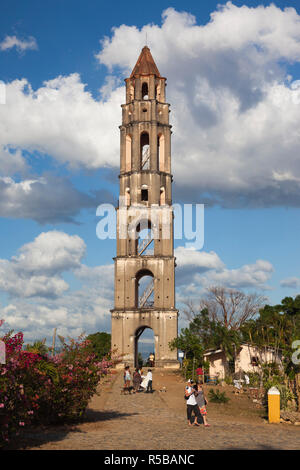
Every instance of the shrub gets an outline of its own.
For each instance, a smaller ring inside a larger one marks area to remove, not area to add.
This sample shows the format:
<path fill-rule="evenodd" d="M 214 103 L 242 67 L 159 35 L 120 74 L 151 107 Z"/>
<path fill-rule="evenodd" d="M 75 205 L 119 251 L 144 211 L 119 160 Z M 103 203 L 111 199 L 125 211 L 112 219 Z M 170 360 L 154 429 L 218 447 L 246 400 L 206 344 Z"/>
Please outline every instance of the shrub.
<path fill-rule="evenodd" d="M 275 386 L 278 388 L 278 389 L 280 393 L 280 408 L 284 410 L 285 410 L 289 408 L 289 403 L 295 401 L 296 397 L 292 392 L 287 385 L 283 384 L 279 384 Z"/>
<path fill-rule="evenodd" d="M 23 341 L 23 334 L 18 332 L 15 336 L 9 333 L 2 338 L 6 345 L 6 364 L 0 366 L 0 446 L 9 441 L 11 437 L 18 434 L 28 424 L 43 424 L 75 421 L 83 417 L 86 408 L 91 397 L 95 393 L 101 376 L 108 373 L 112 363 L 105 360 L 99 361 L 91 351 L 89 342 L 80 337 L 77 341 L 72 339 L 69 344 L 64 343 L 61 353 L 53 357 L 35 352 L 27 351 L 22 351 Z"/>
<path fill-rule="evenodd" d="M 258 387 L 260 386 L 260 382 L 261 380 L 260 376 L 258 372 L 251 372 L 247 371 L 247 374 L 249 378 L 249 386 L 252 387 Z"/>
<path fill-rule="evenodd" d="M 224 381 L 227 385 L 232 385 L 233 383 L 233 377 L 230 375 L 226 375 Z"/>
<path fill-rule="evenodd" d="M 208 397 L 209 395 L 209 401 L 213 403 L 227 403 L 230 399 L 226 396 L 225 392 L 220 392 L 219 390 L 215 390 L 211 389 L 209 391 Z"/>

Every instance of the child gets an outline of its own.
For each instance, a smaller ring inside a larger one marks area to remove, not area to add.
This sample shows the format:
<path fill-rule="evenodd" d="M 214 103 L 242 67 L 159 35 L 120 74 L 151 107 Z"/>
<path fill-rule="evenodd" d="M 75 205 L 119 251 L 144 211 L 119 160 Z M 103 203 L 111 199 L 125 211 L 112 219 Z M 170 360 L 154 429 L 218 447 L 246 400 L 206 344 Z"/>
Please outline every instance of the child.
<path fill-rule="evenodd" d="M 210 426 L 207 421 L 207 414 L 206 407 L 207 401 L 204 395 L 204 393 L 203 388 L 201 384 L 197 383 L 194 387 L 195 393 L 195 398 L 200 412 L 203 419 L 204 424 L 205 428 Z"/>
<path fill-rule="evenodd" d="M 124 373 L 124 377 L 125 387 L 128 388 L 130 387 L 131 375 L 129 366 L 126 366 L 125 369 Z"/>
<path fill-rule="evenodd" d="M 146 393 L 152 393 L 153 389 L 152 391 L 152 374 L 151 369 L 148 369 L 148 373 L 147 374 L 146 379 L 148 379 L 148 381 Z"/>

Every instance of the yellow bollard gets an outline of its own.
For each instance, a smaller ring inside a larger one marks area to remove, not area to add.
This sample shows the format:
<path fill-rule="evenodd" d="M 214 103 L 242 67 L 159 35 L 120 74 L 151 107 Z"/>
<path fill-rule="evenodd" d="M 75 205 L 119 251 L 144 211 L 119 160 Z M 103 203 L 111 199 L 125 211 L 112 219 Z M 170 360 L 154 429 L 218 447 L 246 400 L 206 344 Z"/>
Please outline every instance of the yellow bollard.
<path fill-rule="evenodd" d="M 275 387 L 271 387 L 268 392 L 268 417 L 269 423 L 280 423 L 280 394 L 279 390 Z"/>

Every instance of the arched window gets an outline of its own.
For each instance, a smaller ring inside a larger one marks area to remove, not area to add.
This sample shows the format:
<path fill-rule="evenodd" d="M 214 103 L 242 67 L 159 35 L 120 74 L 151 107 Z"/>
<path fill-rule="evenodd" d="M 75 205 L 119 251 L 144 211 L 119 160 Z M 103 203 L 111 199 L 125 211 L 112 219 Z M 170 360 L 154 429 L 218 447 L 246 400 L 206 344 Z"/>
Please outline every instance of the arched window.
<path fill-rule="evenodd" d="M 160 205 L 165 205 L 166 203 L 165 189 L 166 188 L 162 187 L 160 189 Z"/>
<path fill-rule="evenodd" d="M 154 254 L 154 232 L 152 229 L 151 221 L 146 219 L 142 219 L 137 226 L 136 230 L 138 237 L 136 241 L 136 252 L 135 254 L 139 256 L 152 255 Z"/>
<path fill-rule="evenodd" d="M 136 275 L 136 308 L 150 308 L 154 306 L 154 278 L 153 274 L 150 270 L 146 269 L 141 269 Z"/>
<path fill-rule="evenodd" d="M 131 83 L 129 90 L 130 101 L 134 100 L 134 88 L 132 84 Z"/>
<path fill-rule="evenodd" d="M 144 100 L 148 100 L 149 96 L 148 98 L 148 84 L 144 82 L 142 85 L 142 99 Z"/>
<path fill-rule="evenodd" d="M 131 153 L 132 143 L 132 139 L 130 135 L 126 135 L 126 139 L 125 154 L 125 171 L 130 171 L 131 169 Z"/>
<path fill-rule="evenodd" d="M 141 134 L 140 141 L 140 154 L 141 168 L 142 170 L 146 170 L 150 169 L 150 155 L 149 138 L 149 134 L 145 132 Z"/>
<path fill-rule="evenodd" d="M 160 101 L 161 95 L 160 97 L 161 93 L 161 87 L 160 83 L 156 85 L 155 90 L 155 96 L 158 101 Z"/>
<path fill-rule="evenodd" d="M 126 206 L 130 206 L 130 188 L 127 187 L 125 193 L 126 202 Z"/>
<path fill-rule="evenodd" d="M 165 171 L 165 139 L 163 134 L 162 134 L 158 136 L 158 160 L 159 164 L 158 165 L 159 171 Z"/>

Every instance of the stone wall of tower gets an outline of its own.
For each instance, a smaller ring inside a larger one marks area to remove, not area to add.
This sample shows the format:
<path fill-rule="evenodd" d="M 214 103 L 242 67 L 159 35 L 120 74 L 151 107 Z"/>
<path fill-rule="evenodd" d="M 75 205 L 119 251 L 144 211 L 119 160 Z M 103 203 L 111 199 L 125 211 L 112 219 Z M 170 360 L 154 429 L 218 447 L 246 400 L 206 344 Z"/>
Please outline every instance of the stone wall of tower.
<path fill-rule="evenodd" d="M 169 105 L 165 99 L 166 78 L 161 77 L 150 53 L 149 49 L 145 47 L 130 78 L 126 79 L 126 103 L 122 105 L 122 124 L 120 128 L 120 195 L 123 203 L 117 209 L 117 254 L 115 260 L 115 305 L 112 311 L 112 347 L 122 354 L 127 362 L 133 365 L 137 355 L 137 332 L 144 328 L 152 328 L 155 336 L 155 344 L 156 364 L 166 367 L 178 367 L 177 351 L 170 351 L 168 344 L 177 334 L 177 319 L 178 313 L 175 307 L 175 263 L 173 241 L 172 182 L 171 167 L 171 127 L 169 123 Z M 152 286 L 154 286 L 153 305 L 149 307 L 140 302 L 139 286 L 142 276 L 150 276 Z M 149 229 L 153 251 L 150 255 L 140 250 L 138 238 L 141 230 L 146 227 Z"/>

